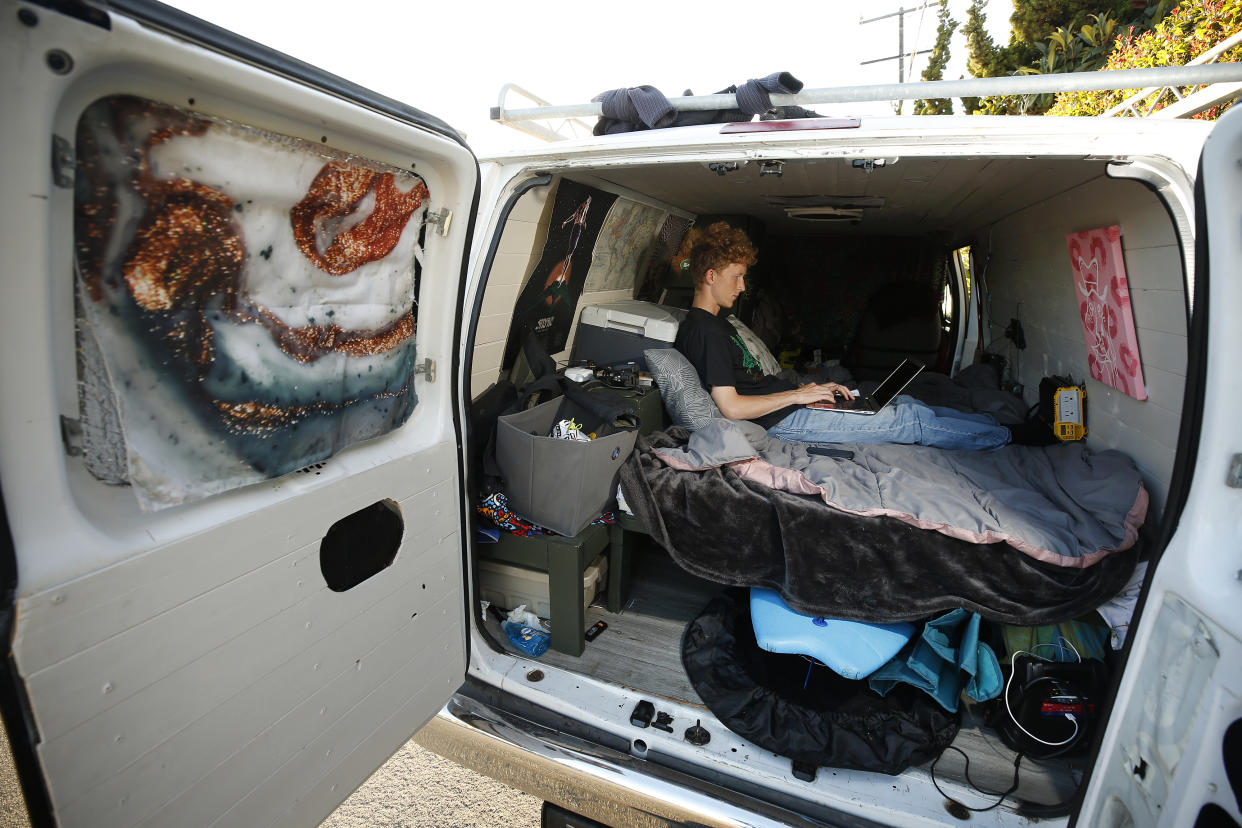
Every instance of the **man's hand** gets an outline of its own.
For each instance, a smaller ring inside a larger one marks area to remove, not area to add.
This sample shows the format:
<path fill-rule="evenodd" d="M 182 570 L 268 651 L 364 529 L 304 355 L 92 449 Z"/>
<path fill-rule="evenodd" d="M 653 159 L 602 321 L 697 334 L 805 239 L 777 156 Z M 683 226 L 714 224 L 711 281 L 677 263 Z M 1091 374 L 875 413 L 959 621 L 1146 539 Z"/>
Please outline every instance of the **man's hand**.
<path fill-rule="evenodd" d="M 799 387 L 795 393 L 800 395 L 799 404 L 806 404 L 818 402 L 834 402 L 838 393 L 848 401 L 852 401 L 854 396 L 850 389 L 843 385 L 829 382 L 820 384 L 809 383 Z"/>

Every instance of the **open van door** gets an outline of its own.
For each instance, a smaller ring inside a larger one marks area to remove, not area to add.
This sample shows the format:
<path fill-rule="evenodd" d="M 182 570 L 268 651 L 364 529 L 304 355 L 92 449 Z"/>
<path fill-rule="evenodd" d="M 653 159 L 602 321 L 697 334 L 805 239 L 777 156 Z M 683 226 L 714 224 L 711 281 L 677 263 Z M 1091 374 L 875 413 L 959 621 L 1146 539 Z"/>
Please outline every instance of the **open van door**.
<path fill-rule="evenodd" d="M 1242 509 L 1242 434 L 1237 425 L 1242 397 L 1242 376 L 1236 360 L 1242 349 L 1242 233 L 1242 111 L 1235 107 L 1216 124 L 1202 152 L 1197 189 L 1197 231 L 1186 388 L 1178 455 L 1160 539 L 1162 550 L 1130 631 L 1128 660 L 1076 823 L 1083 826 L 1185 826 L 1242 824 L 1239 761 L 1242 751 L 1242 562 L 1239 543 Z"/>
<path fill-rule="evenodd" d="M 11 644 L 0 700 L 35 825 L 316 825 L 445 704 L 464 678 L 466 657 L 458 340 L 463 270 L 478 188 L 475 157 L 449 126 L 164 6 L 130 2 L 102 4 L 4 2 L 0 27 L 3 299 L 0 303 L 0 551 L 5 631 Z"/>

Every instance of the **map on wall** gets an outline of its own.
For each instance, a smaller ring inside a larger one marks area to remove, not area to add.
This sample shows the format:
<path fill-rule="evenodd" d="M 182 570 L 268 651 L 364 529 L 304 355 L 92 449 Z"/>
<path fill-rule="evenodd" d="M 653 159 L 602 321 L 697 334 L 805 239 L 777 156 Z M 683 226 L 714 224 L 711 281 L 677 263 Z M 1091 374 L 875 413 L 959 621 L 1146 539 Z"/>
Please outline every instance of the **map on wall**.
<path fill-rule="evenodd" d="M 612 206 L 599 233 L 585 287 L 588 292 L 627 289 L 637 282 L 635 275 L 645 273 L 648 262 L 656 247 L 660 230 L 667 215 L 665 211 L 625 199 L 618 199 Z"/>
<path fill-rule="evenodd" d="M 1139 400 L 1147 400 L 1147 389 L 1143 374 L 1121 243 L 1120 227 L 1116 225 L 1067 235 L 1068 245 L 1087 351 L 1089 372 L 1094 379 L 1107 384 Z"/>

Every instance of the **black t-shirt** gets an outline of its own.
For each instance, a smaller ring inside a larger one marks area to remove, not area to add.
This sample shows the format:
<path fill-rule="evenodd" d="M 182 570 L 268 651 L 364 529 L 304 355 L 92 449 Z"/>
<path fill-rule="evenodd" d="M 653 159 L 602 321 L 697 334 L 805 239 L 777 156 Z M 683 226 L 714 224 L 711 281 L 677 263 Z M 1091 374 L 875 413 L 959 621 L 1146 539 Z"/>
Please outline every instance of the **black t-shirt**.
<path fill-rule="evenodd" d="M 674 345 L 695 368 L 703 387 L 709 391 L 716 386 L 733 386 L 739 395 L 765 395 L 793 389 L 795 385 L 778 377 L 764 374 L 758 363 L 734 328 L 724 316 L 714 315 L 693 306 L 680 324 Z M 794 404 L 752 420 L 766 429 L 773 426 L 798 407 Z"/>

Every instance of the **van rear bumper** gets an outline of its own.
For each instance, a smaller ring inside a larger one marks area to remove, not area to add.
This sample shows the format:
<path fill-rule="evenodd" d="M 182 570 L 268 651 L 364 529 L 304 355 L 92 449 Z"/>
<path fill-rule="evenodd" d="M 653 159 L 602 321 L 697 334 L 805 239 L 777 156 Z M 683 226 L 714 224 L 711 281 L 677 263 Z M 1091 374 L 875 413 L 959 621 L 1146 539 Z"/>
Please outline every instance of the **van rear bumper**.
<path fill-rule="evenodd" d="M 827 825 L 875 825 L 845 813 L 829 822 L 816 820 L 644 759 L 562 733 L 495 708 L 479 700 L 458 694 L 417 734 L 416 741 L 429 750 L 522 791 L 611 826 L 651 826 L 688 825 L 727 828 L 771 826 L 796 826 L 800 828 L 822 828 Z"/>

